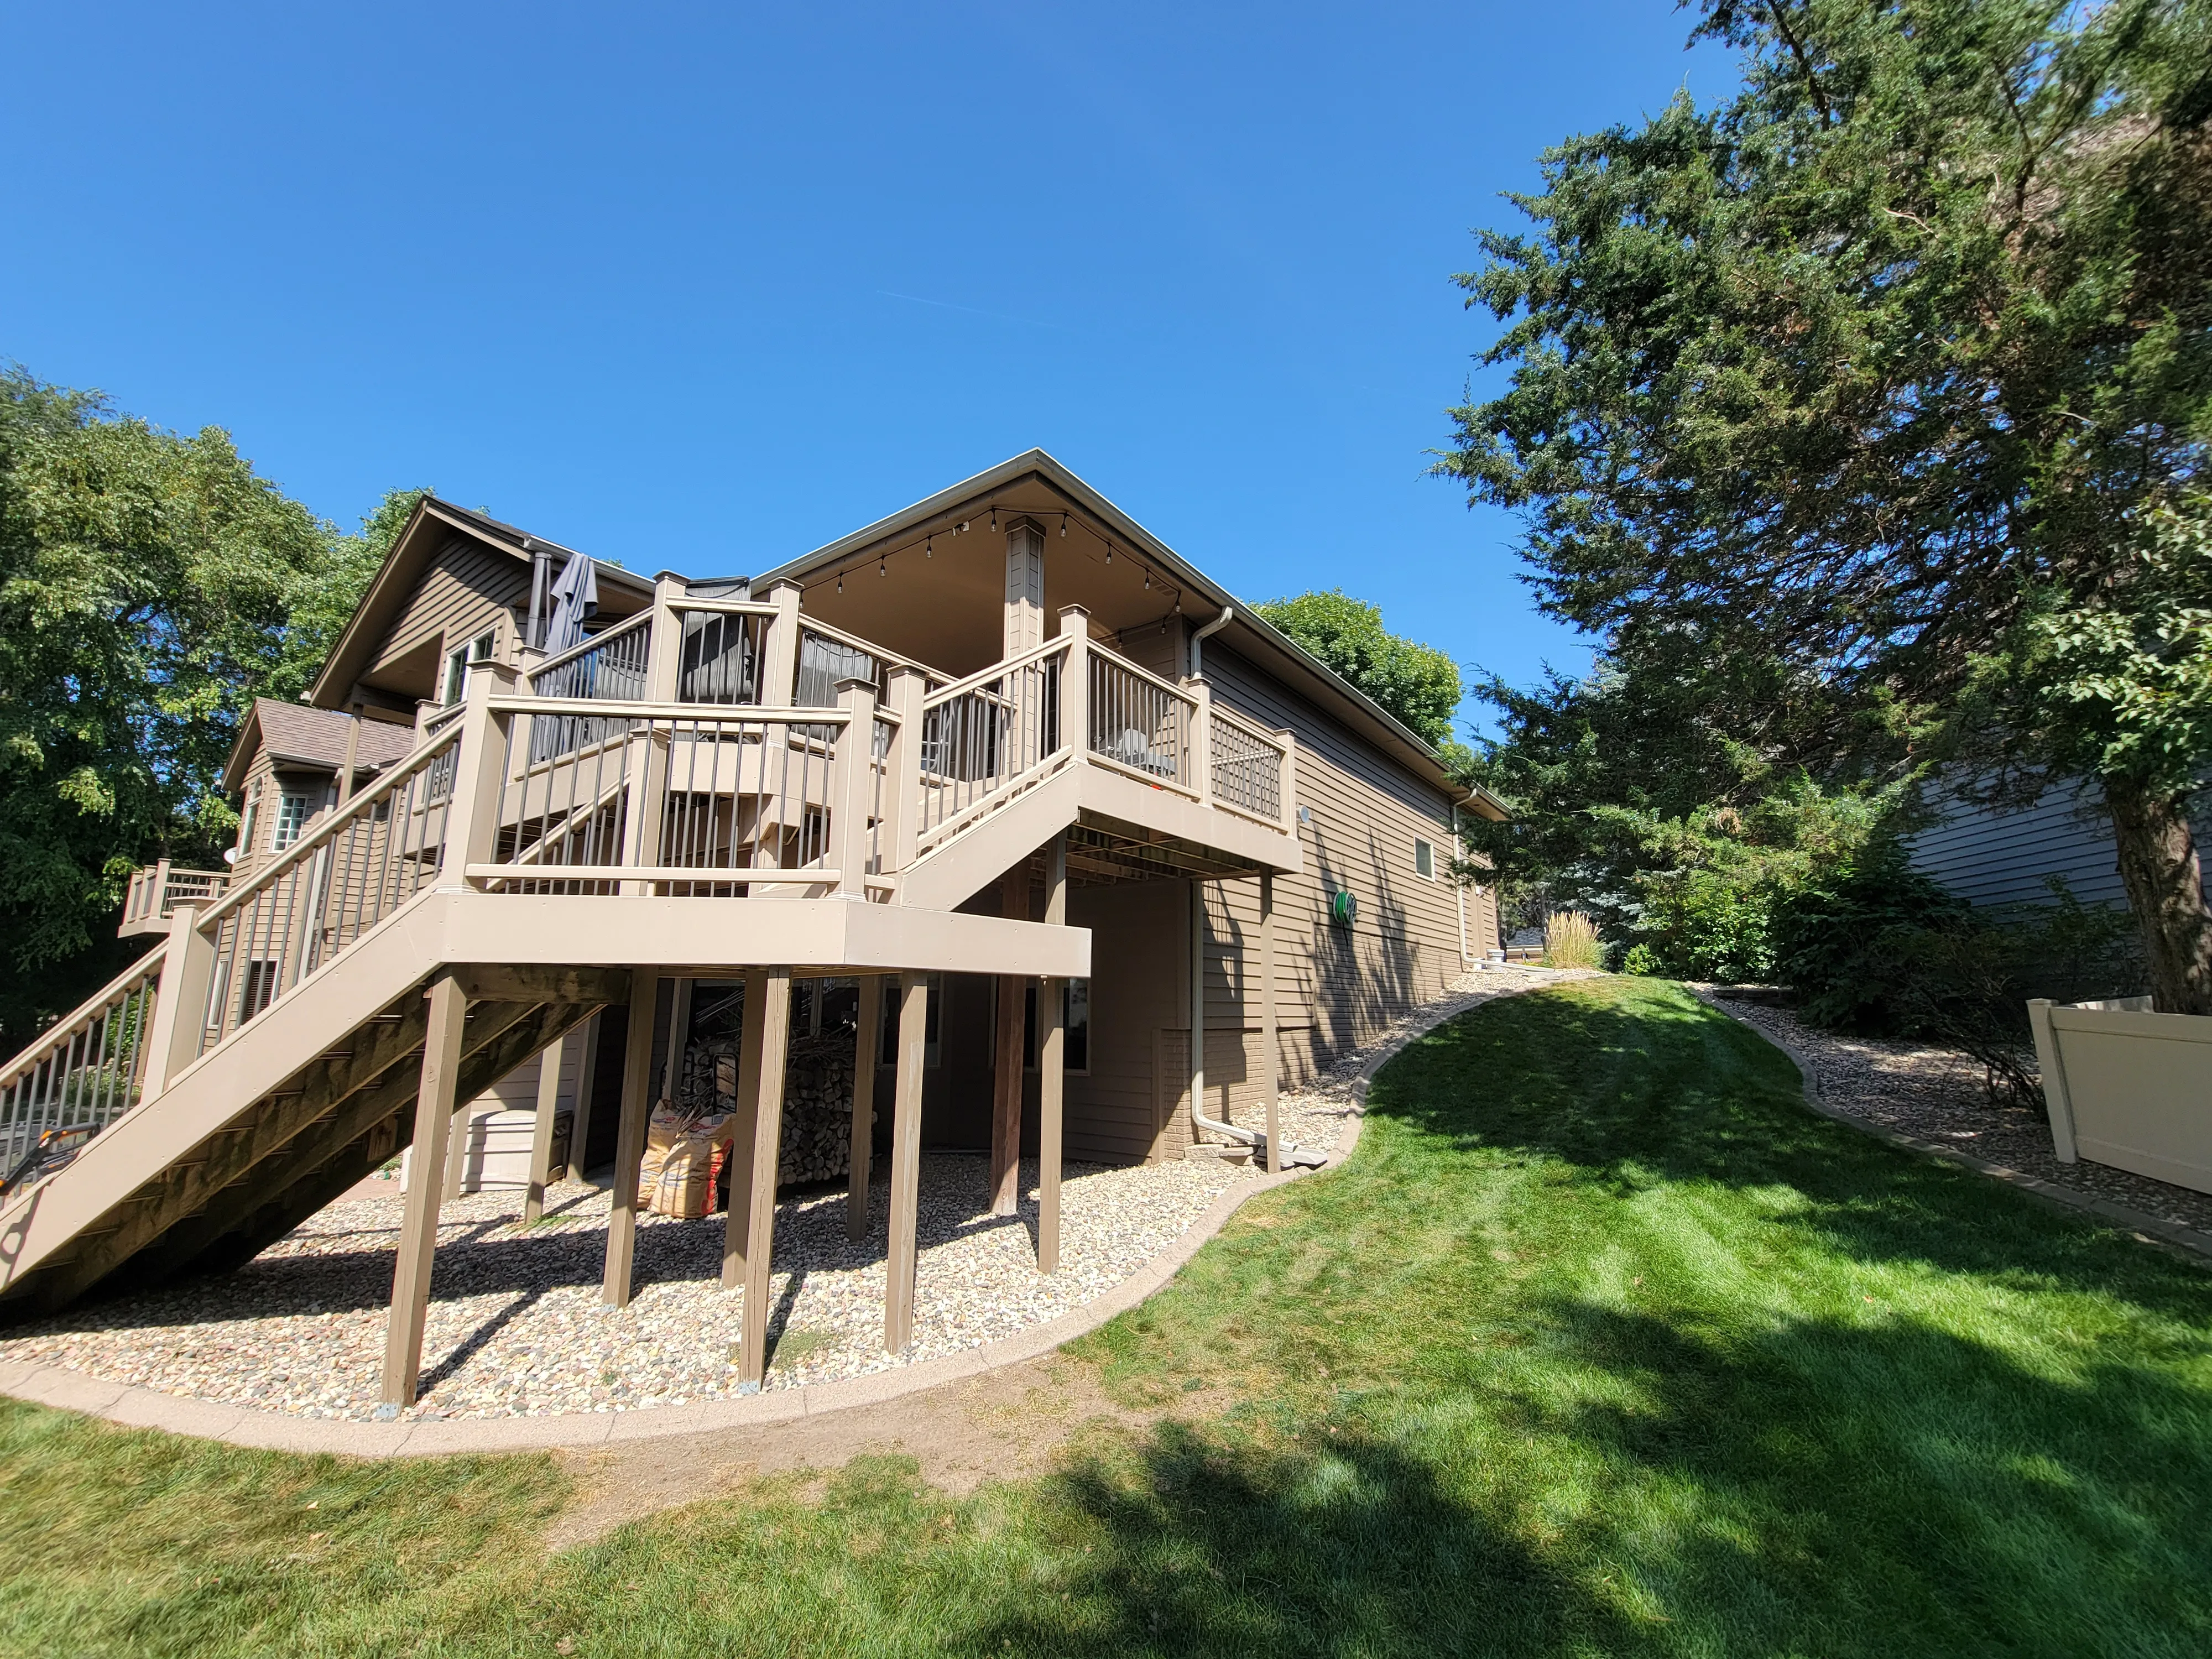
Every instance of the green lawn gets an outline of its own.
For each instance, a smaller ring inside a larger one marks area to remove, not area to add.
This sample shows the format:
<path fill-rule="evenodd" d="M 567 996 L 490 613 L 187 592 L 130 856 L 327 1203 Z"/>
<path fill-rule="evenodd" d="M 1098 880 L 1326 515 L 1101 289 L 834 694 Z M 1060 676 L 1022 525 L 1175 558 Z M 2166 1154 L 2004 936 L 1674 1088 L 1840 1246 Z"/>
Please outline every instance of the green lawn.
<path fill-rule="evenodd" d="M 1228 1389 L 1245 1401 L 1208 1426 L 1093 1437 L 1062 1474 L 951 1500 L 892 1461 L 856 1462 L 811 1503 L 792 1485 L 666 1515 L 549 1563 L 536 1531 L 563 1497 L 550 1463 L 533 1457 L 368 1467 L 234 1451 L 119 1431 L 20 1406 L 0 1417 L 0 1650 L 77 1654 L 1493 1653 L 2185 1655 L 2212 1653 L 2212 1273 L 2032 1204 L 1980 1178 L 1904 1156 L 1805 1112 L 1788 1061 L 1671 986 L 1601 979 L 1486 1006 L 1413 1047 L 1377 1080 L 1366 1138 L 1349 1166 L 1254 1200 L 1166 1292 L 1081 1345 L 1116 1389 L 1138 1396 Z"/>

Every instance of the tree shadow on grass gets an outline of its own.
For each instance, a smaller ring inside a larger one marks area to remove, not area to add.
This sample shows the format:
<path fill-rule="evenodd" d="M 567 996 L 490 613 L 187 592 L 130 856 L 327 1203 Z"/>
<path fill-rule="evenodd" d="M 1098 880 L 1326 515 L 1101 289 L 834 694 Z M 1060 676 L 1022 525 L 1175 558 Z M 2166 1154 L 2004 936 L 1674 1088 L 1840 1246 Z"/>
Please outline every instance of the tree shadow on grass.
<path fill-rule="evenodd" d="M 1000 1615 L 950 1638 L 951 1650 L 968 1653 L 1339 1655 L 1616 1651 L 1636 1644 L 1631 1621 L 1440 1485 L 1434 1468 L 1386 1441 L 1353 1432 L 1307 1436 L 1307 1443 L 1262 1451 L 1212 1431 L 1171 1423 L 1156 1428 L 1127 1455 L 1089 1458 L 1046 1483 L 1036 1518 L 1063 1568 Z"/>
<path fill-rule="evenodd" d="M 2142 1366 L 2097 1362 L 2063 1379 L 2034 1373 L 1991 1346 L 1913 1322 L 1781 1322 L 1750 1341 L 1703 1335 L 1651 1313 L 1562 1301 L 1540 1310 L 1548 1334 L 1531 1350 L 1473 1357 L 1463 1376 L 1423 1379 L 1372 1409 L 1265 1450 L 1238 1444 L 1230 1426 L 1162 1425 L 1125 1457 L 1093 1455 L 1048 1483 L 1038 1514 L 1057 1564 L 1015 1607 L 948 1643 L 969 1653 L 1538 1654 L 1628 1652 L 1861 1655 L 2203 1653 L 2212 1640 L 2212 1549 L 2197 1505 L 2212 1486 L 2212 1396 Z"/>
<path fill-rule="evenodd" d="M 1665 1184 L 1789 1189 L 1799 1197 L 1786 1218 L 1859 1261 L 1922 1262 L 1947 1270 L 2120 1295 L 2149 1310 L 2198 1322 L 2212 1319 L 2212 1275 L 2086 1217 L 2057 1211 L 1978 1173 L 1887 1145 L 1808 1110 L 1795 1065 L 1757 1035 L 1669 986 L 1594 982 L 1492 1002 L 1456 1018 L 1412 1045 L 1376 1078 L 1368 1111 L 1454 1152 L 1545 1158 L 1565 1169 L 1577 1185 L 1625 1199 Z"/>

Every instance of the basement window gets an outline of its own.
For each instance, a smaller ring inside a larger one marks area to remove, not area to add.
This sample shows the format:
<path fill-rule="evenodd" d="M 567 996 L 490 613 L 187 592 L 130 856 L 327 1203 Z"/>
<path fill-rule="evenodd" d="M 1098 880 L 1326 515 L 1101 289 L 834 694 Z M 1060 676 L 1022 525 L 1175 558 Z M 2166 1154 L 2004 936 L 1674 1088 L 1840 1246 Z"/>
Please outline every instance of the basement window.
<path fill-rule="evenodd" d="M 878 1060 L 882 1066 L 895 1067 L 897 1062 L 897 1042 L 900 1005 L 902 1000 L 897 975 L 888 975 L 882 997 L 882 1017 Z M 933 974 L 927 975 L 928 997 L 924 1042 L 926 1070 L 938 1068 L 941 1063 L 940 1018 L 945 988 L 942 975 Z"/>
<path fill-rule="evenodd" d="M 1089 982 L 1087 978 L 1066 980 L 1063 991 L 1066 1021 L 1063 1049 L 1063 1073 L 1088 1074 Z M 1037 988 L 1032 983 L 1027 989 L 1025 1002 L 1024 1070 L 1035 1071 L 1038 1064 Z"/>
<path fill-rule="evenodd" d="M 1417 838 L 1414 842 L 1414 862 L 1417 874 L 1425 878 L 1433 880 L 1436 876 L 1434 847 L 1429 841 Z"/>

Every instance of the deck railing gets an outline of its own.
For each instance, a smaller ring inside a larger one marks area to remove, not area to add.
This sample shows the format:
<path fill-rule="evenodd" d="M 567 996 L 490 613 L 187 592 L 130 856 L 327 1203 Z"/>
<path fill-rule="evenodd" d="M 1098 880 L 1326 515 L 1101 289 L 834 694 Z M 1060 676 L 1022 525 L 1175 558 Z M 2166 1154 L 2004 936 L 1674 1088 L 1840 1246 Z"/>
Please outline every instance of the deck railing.
<path fill-rule="evenodd" d="M 1013 786 L 1038 775 L 1048 761 L 1063 750 L 1060 708 L 1061 676 L 1071 643 L 1064 635 L 924 697 L 919 764 L 921 786 L 917 834 L 924 846 L 948 838 L 965 826 L 979 806 Z"/>
<path fill-rule="evenodd" d="M 671 607 L 681 636 L 675 693 L 677 702 L 726 706 L 758 705 L 763 702 L 769 630 L 777 613 L 775 606 L 738 601 L 694 601 Z M 651 695 L 642 680 L 637 691 L 623 695 L 641 699 Z"/>
<path fill-rule="evenodd" d="M 1209 703 L 1209 747 L 1211 802 L 1279 827 L 1284 818 L 1285 744 L 1282 740 L 1216 700 Z"/>
<path fill-rule="evenodd" d="M 197 933 L 213 947 L 210 989 L 201 1031 L 200 1053 L 211 1049 L 340 954 L 437 878 L 462 750 L 463 724 L 453 723 L 392 769 L 376 784 L 333 811 L 278 859 L 236 886 L 198 920 Z"/>
<path fill-rule="evenodd" d="M 142 1096 L 161 976 L 168 945 L 158 945 L 66 1018 L 60 1019 L 0 1072 L 0 1196 L 60 1164 L 64 1155 L 137 1104 Z"/>
<path fill-rule="evenodd" d="M 838 884 L 846 873 L 832 863 L 838 769 L 848 751 L 854 716 L 843 708 L 710 708 L 644 702 L 545 705 L 539 698 L 494 698 L 493 717 L 506 723 L 492 860 L 467 866 L 467 878 L 493 891 L 520 894 L 745 896 L 764 884 L 787 892 Z M 588 707 L 607 728 L 595 741 L 545 759 L 532 729 L 542 722 L 570 720 Z M 883 721 L 872 718 L 862 729 L 872 733 Z"/>
<path fill-rule="evenodd" d="M 232 878 L 228 872 L 198 870 L 175 866 L 164 859 L 155 865 L 137 869 L 131 876 L 118 936 L 166 933 L 168 918 L 178 903 L 208 904 L 222 896 Z"/>
<path fill-rule="evenodd" d="M 1196 794 L 1192 741 L 1198 702 L 1189 693 L 1094 642 L 1089 647 L 1088 749 L 1093 757 L 1136 773 L 1149 781 Z"/>

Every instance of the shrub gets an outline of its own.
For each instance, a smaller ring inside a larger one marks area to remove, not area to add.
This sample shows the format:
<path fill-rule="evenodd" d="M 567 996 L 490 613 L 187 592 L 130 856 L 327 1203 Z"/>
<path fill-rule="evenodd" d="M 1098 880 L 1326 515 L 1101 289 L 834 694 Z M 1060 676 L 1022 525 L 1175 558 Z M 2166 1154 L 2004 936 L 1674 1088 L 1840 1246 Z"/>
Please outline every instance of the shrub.
<path fill-rule="evenodd" d="M 2141 974 L 2133 955 L 2134 929 L 2125 912 L 2081 905 L 2059 878 L 2051 877 L 2051 904 L 1980 913 L 1907 866 L 1900 847 L 1890 841 L 1778 905 L 1774 928 L 1777 971 L 1798 994 L 1800 1012 L 1812 1024 L 1860 1034 L 1923 1037 L 1960 1048 L 1983 1065 L 1990 1097 L 2033 1107 L 2041 1097 L 2027 1060 L 2027 1000 L 2038 994 L 2071 1001 L 2127 989 Z"/>
<path fill-rule="evenodd" d="M 1553 968 L 1600 969 L 1604 966 L 1604 950 L 1591 917 L 1577 910 L 1557 911 L 1546 921 L 1544 965 Z"/>

